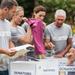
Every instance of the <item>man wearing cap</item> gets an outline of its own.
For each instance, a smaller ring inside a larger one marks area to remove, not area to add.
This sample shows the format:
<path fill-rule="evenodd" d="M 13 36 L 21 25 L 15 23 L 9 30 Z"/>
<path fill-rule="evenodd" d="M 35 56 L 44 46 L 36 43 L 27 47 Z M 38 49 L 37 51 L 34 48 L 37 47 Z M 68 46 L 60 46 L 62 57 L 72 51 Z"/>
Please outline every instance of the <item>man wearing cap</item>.
<path fill-rule="evenodd" d="M 72 42 L 72 31 L 70 25 L 64 23 L 64 22 L 66 18 L 66 12 L 64 10 L 60 9 L 58 9 L 57 11 L 56 9 L 55 16 L 55 21 L 47 26 L 45 30 L 45 41 L 48 48 L 52 48 L 54 49 L 55 55 L 55 57 L 64 57 L 65 55 L 69 50 L 71 46 Z M 54 47 L 55 48 L 53 48 L 53 47 Z"/>

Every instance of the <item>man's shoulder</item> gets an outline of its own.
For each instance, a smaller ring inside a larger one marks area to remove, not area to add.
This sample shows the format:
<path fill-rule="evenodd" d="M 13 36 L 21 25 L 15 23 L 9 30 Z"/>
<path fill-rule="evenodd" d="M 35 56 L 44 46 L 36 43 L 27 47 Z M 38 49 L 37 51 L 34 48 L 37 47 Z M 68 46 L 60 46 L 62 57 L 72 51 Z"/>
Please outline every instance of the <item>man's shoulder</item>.
<path fill-rule="evenodd" d="M 71 28 L 71 25 L 64 23 L 63 26 L 69 28 Z"/>
<path fill-rule="evenodd" d="M 5 22 L 10 23 L 10 21 L 6 19 L 5 18 Z"/>
<path fill-rule="evenodd" d="M 54 23 L 51 23 L 47 25 L 46 28 L 53 28 Z"/>
<path fill-rule="evenodd" d="M 11 22 L 9 20 L 5 19 L 5 23 L 9 26 L 11 26 Z"/>

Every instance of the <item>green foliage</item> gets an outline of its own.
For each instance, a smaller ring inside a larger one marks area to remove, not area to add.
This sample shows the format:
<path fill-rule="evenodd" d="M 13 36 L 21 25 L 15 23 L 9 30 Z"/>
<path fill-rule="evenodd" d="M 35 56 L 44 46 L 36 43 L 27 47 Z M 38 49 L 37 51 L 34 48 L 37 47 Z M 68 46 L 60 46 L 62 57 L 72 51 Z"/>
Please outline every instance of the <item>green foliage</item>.
<path fill-rule="evenodd" d="M 47 11 L 47 15 L 45 19 L 45 22 L 48 24 L 54 20 L 54 14 L 57 9 L 64 9 L 67 13 L 67 20 L 68 22 L 72 22 L 74 25 L 75 21 L 74 23 L 75 19 L 75 0 L 17 0 L 17 1 L 21 7 L 22 6 L 23 6 L 25 11 L 25 15 L 26 17 L 30 17 L 32 14 L 32 13 L 34 6 L 40 4 L 46 7 Z M 1 0 L 0 1 L 1 3 Z"/>
<path fill-rule="evenodd" d="M 17 0 L 19 4 L 20 5 L 24 7 L 25 12 L 25 16 L 30 17 L 32 13 L 32 11 L 35 5 L 41 4 L 42 5 L 46 7 L 47 11 L 47 15 L 45 19 L 45 22 L 48 24 L 54 20 L 54 14 L 57 9 L 64 9 L 67 13 L 67 21 L 70 22 L 74 23 L 74 20 L 75 16 L 74 18 L 75 14 L 75 0 Z"/>
<path fill-rule="evenodd" d="M 67 19 L 70 23 L 70 20 L 73 24 L 74 23 L 74 19 L 75 11 L 75 0 L 37 0 L 38 4 L 44 5 L 46 7 L 47 11 L 47 15 L 46 22 L 48 23 L 52 22 L 54 18 L 54 14 L 57 9 L 64 9 L 67 13 Z"/>

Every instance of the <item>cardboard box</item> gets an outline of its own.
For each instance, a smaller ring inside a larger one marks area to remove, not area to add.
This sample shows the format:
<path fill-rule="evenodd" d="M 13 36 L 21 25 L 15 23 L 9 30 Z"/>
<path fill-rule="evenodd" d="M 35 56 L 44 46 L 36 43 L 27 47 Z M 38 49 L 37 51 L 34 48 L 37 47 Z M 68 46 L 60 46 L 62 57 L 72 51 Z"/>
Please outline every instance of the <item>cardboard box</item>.
<path fill-rule="evenodd" d="M 40 60 L 38 61 L 19 61 L 11 62 L 10 65 L 10 75 L 55 75 L 57 72 L 57 68 L 55 66 L 58 64 L 54 62 L 56 61 L 54 61 L 50 60 L 52 61 L 48 60 Z M 52 63 L 49 62 L 53 61 L 52 62 Z"/>
<path fill-rule="evenodd" d="M 67 62 L 66 58 L 57 59 L 53 58 L 49 58 L 45 59 L 37 61 L 19 61 L 11 62 L 10 65 L 10 75 L 75 75 L 75 66 L 67 66 Z"/>

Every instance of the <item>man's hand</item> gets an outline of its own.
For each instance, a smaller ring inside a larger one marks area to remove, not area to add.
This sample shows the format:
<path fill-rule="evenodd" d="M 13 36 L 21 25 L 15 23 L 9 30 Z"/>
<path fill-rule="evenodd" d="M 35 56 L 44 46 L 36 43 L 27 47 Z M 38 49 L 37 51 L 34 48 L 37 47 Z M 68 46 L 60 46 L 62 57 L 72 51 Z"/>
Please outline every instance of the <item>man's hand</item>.
<path fill-rule="evenodd" d="M 52 49 L 56 46 L 51 42 L 47 42 L 49 43 L 45 43 L 45 47 L 48 49 Z"/>
<path fill-rule="evenodd" d="M 15 55 L 16 51 L 16 50 L 11 49 L 7 51 L 6 50 L 6 54 L 9 56 L 11 56 Z"/>
<path fill-rule="evenodd" d="M 65 57 L 64 56 L 64 51 L 63 51 L 56 53 L 54 56 L 54 57 L 59 58 Z"/>
<path fill-rule="evenodd" d="M 53 56 L 56 58 L 62 58 L 64 56 L 61 54 L 57 54 Z"/>

